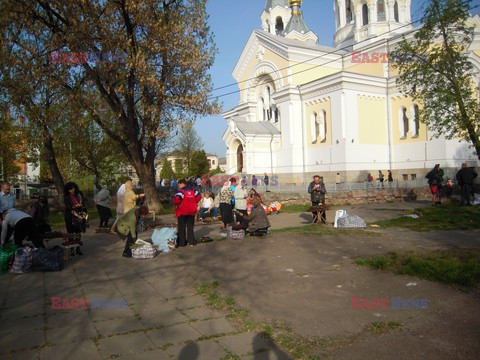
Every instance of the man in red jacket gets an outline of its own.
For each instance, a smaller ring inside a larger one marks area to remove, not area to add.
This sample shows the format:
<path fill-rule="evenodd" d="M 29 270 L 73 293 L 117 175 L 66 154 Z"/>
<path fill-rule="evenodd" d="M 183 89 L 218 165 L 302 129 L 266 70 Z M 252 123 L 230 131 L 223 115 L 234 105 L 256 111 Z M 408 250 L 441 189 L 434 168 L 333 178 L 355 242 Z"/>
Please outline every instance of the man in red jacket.
<path fill-rule="evenodd" d="M 185 179 L 180 179 L 178 182 L 178 187 L 179 189 L 175 195 L 173 202 L 175 206 L 175 214 L 178 220 L 178 234 L 177 245 L 178 247 L 187 245 L 187 243 L 193 246 L 197 244 L 194 235 L 194 221 L 197 210 L 197 204 L 201 199 L 201 194 L 192 187 L 188 186 Z"/>

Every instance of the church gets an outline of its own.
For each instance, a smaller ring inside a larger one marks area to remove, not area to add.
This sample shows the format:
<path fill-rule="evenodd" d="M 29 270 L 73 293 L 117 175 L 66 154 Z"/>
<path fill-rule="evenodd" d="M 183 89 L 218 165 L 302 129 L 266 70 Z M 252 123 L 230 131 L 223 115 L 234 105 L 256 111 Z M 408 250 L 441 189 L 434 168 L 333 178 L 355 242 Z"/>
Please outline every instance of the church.
<path fill-rule="evenodd" d="M 396 180 L 420 180 L 438 162 L 449 177 L 465 162 L 472 166 L 480 165 L 474 150 L 467 142 L 456 139 L 434 138 L 425 125 L 418 120 L 418 105 L 402 94 L 396 85 L 397 71 L 391 67 L 385 54 L 391 53 L 402 37 L 411 38 L 416 30 L 411 23 L 411 0 L 333 0 L 333 8 L 336 24 L 333 47 L 319 46 L 317 35 L 309 29 L 303 18 L 300 0 L 267 0 L 261 16 L 261 29 L 253 31 L 232 73 L 239 86 L 240 101 L 238 105 L 222 114 L 229 125 L 223 136 L 227 149 L 227 173 L 275 174 L 280 182 L 301 184 L 310 181 L 312 174 L 320 174 L 328 182 L 333 182 L 338 172 L 346 182 L 363 182 L 369 172 L 373 174 L 390 170 Z M 480 71 L 480 39 L 477 32 L 468 54 L 478 74 Z M 480 16 L 476 15 L 468 21 L 480 30 Z M 477 89 L 480 85 L 478 76 L 475 80 Z"/>

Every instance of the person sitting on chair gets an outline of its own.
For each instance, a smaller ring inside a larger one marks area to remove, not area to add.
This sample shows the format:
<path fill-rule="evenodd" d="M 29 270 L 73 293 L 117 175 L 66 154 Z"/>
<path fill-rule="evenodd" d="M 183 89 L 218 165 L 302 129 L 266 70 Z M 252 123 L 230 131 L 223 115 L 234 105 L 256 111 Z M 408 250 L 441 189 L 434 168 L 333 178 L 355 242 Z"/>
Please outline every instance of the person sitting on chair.
<path fill-rule="evenodd" d="M 325 205 L 325 197 L 326 189 L 324 184 L 319 175 L 315 175 L 313 178 L 314 180 L 309 184 L 308 191 L 311 195 L 312 209 L 313 219 L 312 223 L 317 223 L 319 220 L 318 215 L 319 217 L 319 211 L 314 208 Z M 321 219 L 322 223 L 326 223 L 326 215 L 325 210 L 320 210 Z"/>
<path fill-rule="evenodd" d="M 253 206 L 251 214 L 246 216 L 240 212 L 236 212 L 237 216 L 241 217 L 248 222 L 248 226 L 246 227 L 246 231 L 252 235 L 266 235 L 269 227 L 271 226 L 267 216 L 261 204 L 261 200 L 257 197 L 252 198 L 252 204 Z"/>
<path fill-rule="evenodd" d="M 209 191 L 205 191 L 202 199 L 199 203 L 199 208 L 198 206 L 200 220 L 203 220 L 204 218 L 207 214 L 211 215 L 214 219 L 218 216 L 218 210 L 215 206 L 214 200 L 213 200 Z"/>

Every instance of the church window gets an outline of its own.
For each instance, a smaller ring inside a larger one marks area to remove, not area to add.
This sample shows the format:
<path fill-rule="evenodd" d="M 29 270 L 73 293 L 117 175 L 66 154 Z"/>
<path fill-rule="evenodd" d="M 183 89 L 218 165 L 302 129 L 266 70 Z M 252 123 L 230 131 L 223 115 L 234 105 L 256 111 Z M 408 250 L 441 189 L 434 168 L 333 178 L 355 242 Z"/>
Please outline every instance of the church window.
<path fill-rule="evenodd" d="M 283 20 L 280 16 L 276 18 L 276 35 L 280 35 L 283 32 L 284 28 Z"/>
<path fill-rule="evenodd" d="M 418 105 L 414 105 L 413 108 L 413 135 L 414 137 L 418 137 L 419 135 L 419 129 L 420 125 L 419 118 L 419 110 Z"/>
<path fill-rule="evenodd" d="M 346 19 L 347 23 L 348 23 L 352 22 L 353 18 L 353 16 L 351 0 L 345 0 L 346 15 Z"/>
<path fill-rule="evenodd" d="M 280 118 L 280 112 L 278 108 L 276 107 L 274 111 L 274 122 L 277 123 L 279 122 Z"/>
<path fill-rule="evenodd" d="M 377 3 L 377 21 L 385 21 L 386 19 L 385 4 L 384 0 L 379 0 Z"/>
<path fill-rule="evenodd" d="M 272 116 L 271 101 L 271 91 L 269 86 L 267 86 L 264 91 L 264 97 L 265 101 L 264 104 L 264 108 L 266 112 L 266 118 L 269 122 L 270 121 Z"/>
<path fill-rule="evenodd" d="M 311 116 L 311 129 L 312 139 L 312 143 L 315 143 L 319 135 L 318 118 L 318 116 L 316 112 L 313 112 Z"/>
<path fill-rule="evenodd" d="M 368 8 L 367 4 L 363 4 L 362 8 L 362 12 L 363 26 L 367 25 L 369 23 L 369 19 Z"/>
<path fill-rule="evenodd" d="M 395 1 L 394 6 L 394 18 L 396 22 L 399 22 L 399 12 L 398 3 L 399 2 Z"/>
<path fill-rule="evenodd" d="M 318 124 L 319 132 L 318 137 L 321 142 L 324 142 L 326 139 L 327 126 L 326 125 L 326 113 L 323 109 L 320 113 L 318 120 Z"/>
<path fill-rule="evenodd" d="M 400 110 L 400 127 L 401 139 L 405 139 L 407 136 L 409 129 L 409 121 L 407 116 L 407 112 L 406 108 L 402 107 Z"/>

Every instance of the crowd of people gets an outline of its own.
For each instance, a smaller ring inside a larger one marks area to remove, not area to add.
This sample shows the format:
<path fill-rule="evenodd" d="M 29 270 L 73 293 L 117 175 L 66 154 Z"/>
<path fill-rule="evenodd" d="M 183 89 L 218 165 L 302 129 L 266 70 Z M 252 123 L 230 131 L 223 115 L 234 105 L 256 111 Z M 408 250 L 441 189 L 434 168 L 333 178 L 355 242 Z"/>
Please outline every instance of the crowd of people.
<path fill-rule="evenodd" d="M 450 198 L 453 194 L 455 185 L 453 179 L 447 178 L 445 183 L 445 176 L 444 171 L 440 166 L 440 164 L 436 164 L 432 170 L 428 172 L 426 176 L 432 196 L 432 205 L 439 205 L 443 196 Z M 474 198 L 474 182 L 477 174 L 472 168 L 468 167 L 468 163 L 463 163 L 460 170 L 456 173 L 455 178 L 461 194 L 461 206 L 471 206 Z"/>
<path fill-rule="evenodd" d="M 214 220 L 221 220 L 221 228 L 225 230 L 230 227 L 235 230 L 244 230 L 254 234 L 258 231 L 265 231 L 271 226 L 266 214 L 266 207 L 261 195 L 257 191 L 258 180 L 254 174 L 249 187 L 245 177 L 240 178 L 237 185 L 237 178 L 233 177 L 224 183 L 220 190 L 215 195 L 210 184 L 199 177 L 192 177 L 188 179 L 171 179 L 162 181 L 162 186 L 167 186 L 174 190 L 173 200 L 178 232 L 177 246 L 196 245 L 194 230 L 195 218 L 202 223 L 209 217 Z M 41 196 L 30 207 L 28 213 L 17 209 L 15 197 L 8 182 L 2 182 L 0 194 L 0 237 L 2 245 L 13 236 L 15 244 L 21 246 L 24 239 L 32 242 L 37 247 L 44 247 L 43 237 L 52 230 L 49 223 L 49 207 L 47 197 Z M 112 217 L 110 202 L 110 193 L 107 187 L 103 186 L 93 199 L 100 218 L 99 227 L 118 235 L 126 243 L 122 256 L 131 257 L 131 245 L 136 241 L 139 225 L 149 212 L 147 206 L 143 204 L 145 194 L 135 192 L 132 180 L 128 178 L 119 188 L 116 194 L 116 218 L 110 228 L 108 223 Z M 457 183 L 461 196 L 461 205 L 470 206 L 474 197 L 474 183 L 477 173 L 464 162 L 454 178 L 444 179 L 445 174 L 438 163 L 426 176 L 432 196 L 432 205 L 440 204 L 443 196 L 451 197 Z M 64 217 L 67 234 L 80 234 L 86 231 L 88 224 L 88 213 L 84 196 L 75 182 L 67 182 L 64 187 Z M 326 223 L 325 204 L 326 187 L 321 176 L 315 175 L 307 190 L 310 195 L 314 220 Z M 379 188 L 383 188 L 383 182 L 393 182 L 392 172 L 388 170 L 387 177 L 379 170 L 377 179 Z M 268 192 L 268 174 L 261 180 Z M 369 172 L 366 181 L 371 183 L 375 180 Z M 336 173 L 336 184 L 341 182 L 340 174 Z M 82 254 L 79 246 L 76 254 Z M 80 236 L 75 238 L 81 245 Z"/>

